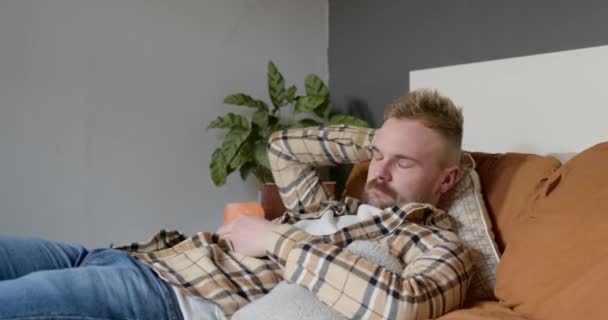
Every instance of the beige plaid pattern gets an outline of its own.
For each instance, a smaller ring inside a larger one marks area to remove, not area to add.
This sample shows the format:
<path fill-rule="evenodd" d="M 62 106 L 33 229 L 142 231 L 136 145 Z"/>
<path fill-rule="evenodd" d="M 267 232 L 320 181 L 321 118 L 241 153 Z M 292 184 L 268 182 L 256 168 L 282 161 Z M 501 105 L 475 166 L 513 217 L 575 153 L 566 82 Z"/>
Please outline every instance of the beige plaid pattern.
<path fill-rule="evenodd" d="M 269 157 L 275 179 L 289 212 L 282 218 L 283 225 L 276 231 L 267 248 L 271 257 L 284 267 L 284 279 L 308 288 L 322 301 L 349 318 L 358 319 L 423 319 L 434 318 L 459 307 L 464 300 L 469 282 L 472 265 L 468 254 L 457 236 L 451 231 L 452 221 L 444 212 L 427 204 L 408 204 L 385 209 L 380 216 L 343 229 L 332 235 L 320 237 L 313 237 L 289 224 L 300 219 L 311 219 L 319 216 L 319 204 L 323 204 L 335 214 L 355 214 L 347 199 L 345 206 L 329 201 L 326 193 L 314 172 L 316 166 L 358 162 L 370 159 L 370 147 L 375 136 L 375 130 L 341 126 L 289 130 L 274 133 L 270 138 Z M 343 250 L 351 241 L 367 239 L 377 240 L 388 245 L 391 254 L 401 259 L 405 267 L 401 274 L 396 274 Z M 311 211 L 316 213 L 300 214 Z"/>
<path fill-rule="evenodd" d="M 376 130 L 343 126 L 325 127 L 315 127 L 282 131 L 275 132 L 270 138 L 268 152 L 272 172 L 286 208 L 291 211 L 313 213 L 322 212 L 324 201 L 329 199 L 328 194 L 320 182 L 315 170 L 316 167 L 360 162 L 371 159 L 370 147 L 375 135 Z"/>
<path fill-rule="evenodd" d="M 332 201 L 319 182 L 314 170 L 316 166 L 357 162 L 370 159 L 369 149 L 374 137 L 374 130 L 341 126 L 334 127 L 294 129 L 273 134 L 269 143 L 269 157 L 274 176 L 289 211 L 276 223 L 283 222 L 273 233 L 267 244 L 268 259 L 249 258 L 234 252 L 230 244 L 209 233 L 200 233 L 187 239 L 177 232 L 162 232 L 146 243 L 122 247 L 149 265 L 164 279 L 185 292 L 208 299 L 220 305 L 229 317 L 242 306 L 261 297 L 284 279 L 308 288 L 319 299 L 347 317 L 355 319 L 425 319 L 438 317 L 461 306 L 464 300 L 471 275 L 472 265 L 468 253 L 456 235 L 451 231 L 452 221 L 444 212 L 430 205 L 414 203 L 385 209 L 379 216 L 347 227 L 332 235 L 315 237 L 289 224 L 304 219 L 313 219 L 330 210 L 336 215 L 356 213 L 357 200 L 349 199 L 344 203 Z M 345 246 L 354 241 L 367 239 L 385 243 L 392 255 L 400 258 L 405 268 L 402 273 L 396 274 L 344 250 Z"/>
<path fill-rule="evenodd" d="M 134 244 L 117 248 L 129 251 L 133 255 L 153 268 L 162 279 L 181 289 L 184 293 L 208 299 L 220 305 L 228 317 L 237 310 L 252 301 L 259 299 L 283 280 L 279 266 L 271 260 L 252 258 L 234 252 L 230 243 L 209 232 L 200 233 L 187 239 L 177 231 L 161 231 L 148 242 L 140 244 Z"/>

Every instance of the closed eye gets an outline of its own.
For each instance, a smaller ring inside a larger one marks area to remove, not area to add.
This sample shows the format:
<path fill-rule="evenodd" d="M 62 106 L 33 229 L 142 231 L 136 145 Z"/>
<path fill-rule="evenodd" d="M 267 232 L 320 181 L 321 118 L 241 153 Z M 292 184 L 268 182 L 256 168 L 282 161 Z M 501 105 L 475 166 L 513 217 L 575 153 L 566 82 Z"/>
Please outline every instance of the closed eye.
<path fill-rule="evenodd" d="M 404 169 L 412 167 L 415 163 L 412 160 L 404 158 L 402 158 L 397 160 L 397 166 Z"/>
<path fill-rule="evenodd" d="M 372 158 L 375 160 L 382 160 L 384 157 L 382 153 L 374 146 L 372 148 L 371 146 Z"/>
<path fill-rule="evenodd" d="M 401 154 L 397 154 L 397 155 L 389 157 L 394 166 L 405 169 L 410 168 L 416 165 L 420 165 L 420 162 L 414 158 L 406 155 Z M 377 161 L 382 160 L 386 157 L 377 147 L 373 146 L 370 149 L 372 153 L 372 159 Z"/>

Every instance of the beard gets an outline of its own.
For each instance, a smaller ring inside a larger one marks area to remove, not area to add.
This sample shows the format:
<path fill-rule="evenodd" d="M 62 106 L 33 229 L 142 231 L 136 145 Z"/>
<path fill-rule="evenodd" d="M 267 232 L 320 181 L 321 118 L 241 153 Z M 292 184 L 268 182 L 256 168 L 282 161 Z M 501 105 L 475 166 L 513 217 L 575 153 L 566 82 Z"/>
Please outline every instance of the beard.
<path fill-rule="evenodd" d="M 366 183 L 364 196 L 363 197 L 363 202 L 365 203 L 382 209 L 396 205 L 401 202 L 397 193 L 394 189 L 383 181 L 377 179 L 373 179 Z"/>
<path fill-rule="evenodd" d="M 420 193 L 412 194 L 405 196 L 400 196 L 395 189 L 382 180 L 373 179 L 365 184 L 365 191 L 363 195 L 363 203 L 371 205 L 378 208 L 383 209 L 394 206 L 401 206 L 410 203 L 432 203 L 427 200 L 431 199 L 430 192 L 426 193 L 419 189 Z"/>

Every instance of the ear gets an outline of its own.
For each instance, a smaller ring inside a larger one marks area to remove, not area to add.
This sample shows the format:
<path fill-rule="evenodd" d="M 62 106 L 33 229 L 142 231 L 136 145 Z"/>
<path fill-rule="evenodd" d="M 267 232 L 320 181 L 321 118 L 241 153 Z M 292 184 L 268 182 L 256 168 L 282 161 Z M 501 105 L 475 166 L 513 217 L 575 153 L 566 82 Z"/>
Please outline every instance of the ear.
<path fill-rule="evenodd" d="M 440 183 L 439 188 L 439 190 L 440 196 L 448 191 L 456 184 L 456 180 L 459 172 L 459 166 L 454 166 L 444 169 L 443 174 L 443 178 Z"/>

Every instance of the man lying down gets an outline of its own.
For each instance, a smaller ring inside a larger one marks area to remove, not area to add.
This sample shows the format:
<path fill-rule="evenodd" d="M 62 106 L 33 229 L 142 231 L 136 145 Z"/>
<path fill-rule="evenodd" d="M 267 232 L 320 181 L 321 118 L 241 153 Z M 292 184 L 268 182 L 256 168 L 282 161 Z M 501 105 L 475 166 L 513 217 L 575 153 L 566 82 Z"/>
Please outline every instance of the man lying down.
<path fill-rule="evenodd" d="M 274 222 L 248 216 L 244 216 L 219 228 L 216 233 L 203 232 L 188 238 L 175 231 L 161 231 L 150 242 L 113 249 L 108 248 L 89 250 L 79 245 L 70 245 L 35 239 L 0 237 L 0 315 L 12 319 L 73 319 L 84 318 L 131 319 L 425 319 L 438 317 L 461 306 L 469 283 L 472 265 L 469 255 L 458 237 L 451 230 L 451 219 L 441 210 L 436 208 L 440 196 L 454 186 L 459 169 L 463 120 L 462 112 L 447 98 L 434 91 L 419 90 L 399 98 L 386 108 L 383 126 L 377 130 L 343 126 L 304 128 L 275 132 L 270 138 L 268 152 L 273 174 L 288 212 Z M 370 161 L 364 199 L 346 198 L 343 203 L 330 200 L 315 172 L 315 167 L 359 162 Z"/>

